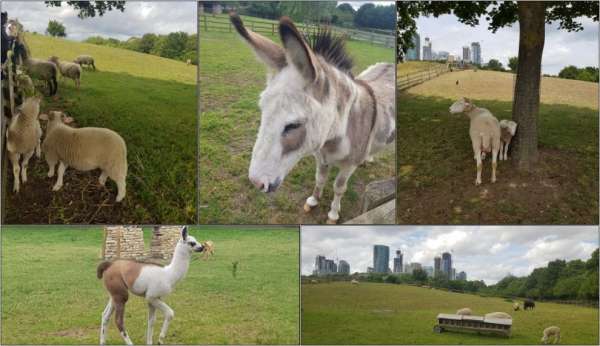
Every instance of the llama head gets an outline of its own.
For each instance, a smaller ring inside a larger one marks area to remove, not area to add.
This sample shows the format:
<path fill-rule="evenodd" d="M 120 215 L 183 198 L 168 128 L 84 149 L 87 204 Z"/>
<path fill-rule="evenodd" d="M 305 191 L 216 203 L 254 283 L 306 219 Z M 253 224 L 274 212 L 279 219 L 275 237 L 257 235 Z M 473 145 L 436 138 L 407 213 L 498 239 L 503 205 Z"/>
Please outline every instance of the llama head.
<path fill-rule="evenodd" d="M 180 247 L 184 249 L 189 253 L 196 252 L 202 252 L 204 249 L 203 245 L 197 241 L 194 237 L 188 234 L 188 230 L 187 226 L 183 226 L 181 230 L 181 238 L 178 243 L 178 247 Z"/>

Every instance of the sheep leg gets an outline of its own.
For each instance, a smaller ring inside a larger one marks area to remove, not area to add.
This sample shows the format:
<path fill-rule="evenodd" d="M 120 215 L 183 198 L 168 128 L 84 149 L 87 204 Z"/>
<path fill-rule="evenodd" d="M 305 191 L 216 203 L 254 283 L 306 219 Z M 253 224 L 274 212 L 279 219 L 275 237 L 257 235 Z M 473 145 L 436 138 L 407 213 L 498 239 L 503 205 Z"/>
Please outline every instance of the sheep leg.
<path fill-rule="evenodd" d="M 347 188 L 347 183 L 357 166 L 349 166 L 341 167 L 339 172 L 335 179 L 334 186 L 334 198 L 331 204 L 331 208 L 328 214 L 328 219 L 327 223 L 334 224 L 339 220 L 339 212 L 341 208 L 341 199 Z"/>
<path fill-rule="evenodd" d="M 152 338 L 153 340 L 153 328 L 156 318 L 156 310 L 155 306 L 150 303 L 148 303 L 149 314 L 148 315 L 147 337 L 147 345 L 153 345 Z"/>
<path fill-rule="evenodd" d="M 20 154 L 11 152 L 9 152 L 9 158 L 12 164 L 13 168 L 14 183 L 13 190 L 14 192 L 18 193 L 20 188 L 20 167 L 19 162 L 20 158 Z"/>
<path fill-rule="evenodd" d="M 482 164 L 481 151 L 477 150 L 475 153 L 475 158 L 477 166 L 477 173 L 475 185 L 479 185 L 481 184 L 481 180 Z"/>
<path fill-rule="evenodd" d="M 109 299 L 109 301 L 104 311 L 103 312 L 101 321 L 100 340 L 100 345 L 105 345 L 106 341 L 108 324 L 110 320 L 112 314 L 114 310 L 114 307 L 112 303 L 112 299 Z"/>
<path fill-rule="evenodd" d="M 508 158 L 508 151 L 511 140 L 510 139 L 505 143 L 504 152 L 504 160 L 507 160 Z"/>
<path fill-rule="evenodd" d="M 47 158 L 47 164 L 48 162 L 49 170 L 47 176 L 51 178 L 52 177 L 54 176 L 55 172 L 55 167 L 57 162 L 56 161 L 52 161 Z"/>
<path fill-rule="evenodd" d="M 560 340 L 560 334 L 557 334 L 555 338 L 555 340 L 554 344 L 558 344 Z"/>
<path fill-rule="evenodd" d="M 63 185 L 63 177 L 64 173 L 68 166 L 66 165 L 61 161 L 59 164 L 58 171 L 58 175 L 57 180 L 52 190 L 55 191 L 57 191 L 61 189 Z"/>
<path fill-rule="evenodd" d="M 35 156 L 36 154 L 37 159 L 41 159 L 41 142 L 42 132 L 41 128 L 38 127 L 38 139 L 35 151 Z"/>
<path fill-rule="evenodd" d="M 34 152 L 35 151 L 31 151 L 31 152 L 24 154 L 21 166 L 22 166 L 21 170 L 21 174 L 22 182 L 25 183 L 27 182 L 27 173 L 28 163 L 30 159 L 33 156 Z"/>
<path fill-rule="evenodd" d="M 159 337 L 158 345 L 164 344 L 164 339 L 166 335 L 170 321 L 174 318 L 174 311 L 165 303 L 159 299 L 155 299 L 150 301 L 150 305 L 151 304 L 162 312 L 164 316 L 164 320 L 162 326 Z"/>
<path fill-rule="evenodd" d="M 492 151 L 492 173 L 491 182 L 494 183 L 496 182 L 496 175 L 497 161 L 498 151 L 495 147 Z"/>
<path fill-rule="evenodd" d="M 99 183 L 101 186 L 105 186 L 106 181 L 108 177 L 108 176 L 105 171 L 102 171 L 100 176 L 99 179 Z"/>
<path fill-rule="evenodd" d="M 116 202 L 121 202 L 124 198 L 126 194 L 126 178 L 124 177 L 122 177 L 118 179 L 117 178 L 116 182 L 118 190 L 118 193 L 116 198 Z"/>
<path fill-rule="evenodd" d="M 316 182 L 315 187 L 311 196 L 307 198 L 304 207 L 304 212 L 310 212 L 311 209 L 317 206 L 322 195 L 323 189 L 326 183 L 328 175 L 330 170 L 330 166 L 322 163 L 317 159 L 316 176 Z"/>
<path fill-rule="evenodd" d="M 504 160 L 503 155 L 504 151 L 504 147 L 505 143 L 503 141 L 500 143 L 500 147 L 499 160 Z"/>

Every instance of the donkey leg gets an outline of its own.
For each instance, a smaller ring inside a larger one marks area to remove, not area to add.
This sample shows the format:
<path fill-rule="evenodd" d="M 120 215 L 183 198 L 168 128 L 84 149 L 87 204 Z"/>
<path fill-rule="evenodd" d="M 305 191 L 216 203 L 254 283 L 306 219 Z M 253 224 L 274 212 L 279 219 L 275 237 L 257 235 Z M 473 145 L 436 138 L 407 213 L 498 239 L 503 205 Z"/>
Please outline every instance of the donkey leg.
<path fill-rule="evenodd" d="M 20 158 L 20 154 L 11 152 L 9 152 L 9 158 L 12 164 L 13 169 L 14 183 L 13 191 L 15 192 L 19 192 L 20 186 L 20 161 L 19 163 Z"/>
<path fill-rule="evenodd" d="M 159 345 L 164 344 L 164 339 L 166 335 L 170 321 L 174 318 L 174 311 L 165 303 L 159 299 L 151 300 L 151 304 L 152 304 L 164 314 L 164 319 L 161 330 L 159 335 L 159 339 L 158 343 Z"/>
<path fill-rule="evenodd" d="M 124 327 L 124 317 L 125 305 L 126 301 L 117 301 L 119 302 L 114 302 L 115 306 L 115 315 L 116 313 L 115 319 L 117 327 L 122 337 L 127 345 L 133 345 L 132 341 L 131 340 Z"/>
<path fill-rule="evenodd" d="M 102 314 L 101 326 L 100 335 L 100 345 L 105 345 L 106 341 L 108 324 L 110 320 L 110 318 L 114 310 L 114 307 L 112 303 L 112 299 L 109 299 L 108 303 Z"/>
<path fill-rule="evenodd" d="M 317 158 L 316 177 L 316 183 L 315 187 L 311 196 L 307 198 L 304 207 L 304 212 L 310 212 L 312 208 L 318 205 L 320 199 L 322 195 L 322 192 L 327 180 L 329 174 L 330 166 L 320 163 Z"/>
<path fill-rule="evenodd" d="M 153 303 L 148 302 L 149 315 L 148 316 L 147 337 L 147 345 L 153 345 L 152 339 L 153 337 L 153 327 L 155 322 L 156 316 L 156 309 L 154 305 L 151 304 Z"/>
<path fill-rule="evenodd" d="M 328 214 L 328 219 L 327 223 L 332 224 L 338 223 L 339 216 L 339 212 L 341 208 L 341 199 L 347 188 L 347 183 L 349 179 L 357 167 L 358 166 L 346 166 L 340 168 L 338 175 L 336 177 L 334 184 L 334 198 L 331 204 L 331 208 Z"/>

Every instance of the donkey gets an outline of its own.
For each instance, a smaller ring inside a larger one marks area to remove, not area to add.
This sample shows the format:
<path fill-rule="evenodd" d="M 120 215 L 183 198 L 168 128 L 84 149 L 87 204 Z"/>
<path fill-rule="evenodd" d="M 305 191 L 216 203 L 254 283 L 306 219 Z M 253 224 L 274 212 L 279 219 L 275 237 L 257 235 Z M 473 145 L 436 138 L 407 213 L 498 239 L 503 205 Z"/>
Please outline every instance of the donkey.
<path fill-rule="evenodd" d="M 174 312 L 162 299 L 172 292 L 177 282 L 183 279 L 187 273 L 192 252 L 202 252 L 205 248 L 196 239 L 188 234 L 187 225 L 181 229 L 181 238 L 176 245 L 171 263 L 165 267 L 154 264 L 139 262 L 131 260 L 117 260 L 113 262 L 103 261 L 97 268 L 97 277 L 103 280 L 104 285 L 110 296 L 108 303 L 102 315 L 100 337 L 100 345 L 104 345 L 106 341 L 108 323 L 113 312 L 116 311 L 115 322 L 125 343 L 132 346 L 132 342 L 124 327 L 124 316 L 125 306 L 130 292 L 146 299 L 149 311 L 147 332 L 146 336 L 148 345 L 152 345 L 153 327 L 156 309 L 160 310 L 165 315 L 159 338 L 159 344 L 163 344 L 169 324 L 174 316 Z"/>
<path fill-rule="evenodd" d="M 313 193 L 305 202 L 304 209 L 307 213 L 318 204 L 331 167 L 335 166 L 340 169 L 334 183 L 334 196 L 328 216 L 328 223 L 336 223 L 339 217 L 341 199 L 347 188 L 348 181 L 356 168 L 395 140 L 395 73 L 393 64 L 379 63 L 371 66 L 355 78 L 351 71 L 353 64 L 345 49 L 344 37 L 335 37 L 329 29 L 321 29 L 311 38 L 305 39 L 288 17 L 282 17 L 279 23 L 279 32 L 283 47 L 264 37 L 245 28 L 238 14 L 230 13 L 230 19 L 236 30 L 254 51 L 260 61 L 268 67 L 267 85 L 260 97 L 261 123 L 253 150 L 249 171 L 249 179 L 259 189 L 267 193 L 276 191 L 288 173 L 304 156 L 313 155 L 316 160 L 316 183 Z"/>

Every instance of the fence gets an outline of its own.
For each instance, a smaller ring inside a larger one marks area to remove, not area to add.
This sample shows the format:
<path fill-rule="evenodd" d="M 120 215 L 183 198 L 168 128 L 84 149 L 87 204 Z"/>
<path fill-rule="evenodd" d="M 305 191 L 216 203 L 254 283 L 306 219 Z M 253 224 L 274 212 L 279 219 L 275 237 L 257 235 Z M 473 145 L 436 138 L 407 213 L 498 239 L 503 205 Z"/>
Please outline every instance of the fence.
<path fill-rule="evenodd" d="M 397 76 L 397 90 L 403 90 L 422 83 L 438 76 L 449 71 L 449 64 L 440 64 L 435 66 L 431 67 L 426 70 L 416 72 Z"/>
<path fill-rule="evenodd" d="M 330 27 L 333 35 L 345 36 L 349 39 L 359 41 L 368 42 L 374 45 L 380 45 L 389 48 L 395 47 L 395 33 L 382 30 L 375 30 L 369 31 L 336 27 Z M 229 16 L 215 15 L 205 15 L 199 15 L 199 30 L 206 32 L 226 32 L 224 33 L 236 32 L 229 20 Z M 244 23 L 247 28 L 254 32 L 266 35 L 270 35 L 274 36 L 278 34 L 278 23 L 274 22 L 259 21 L 244 19 Z M 319 25 L 296 23 L 297 28 L 302 32 L 306 34 L 314 34 L 319 29 Z"/>

